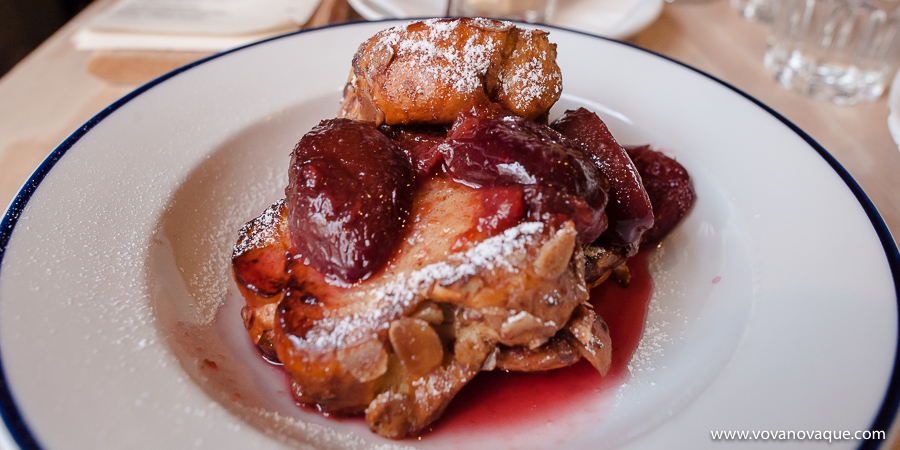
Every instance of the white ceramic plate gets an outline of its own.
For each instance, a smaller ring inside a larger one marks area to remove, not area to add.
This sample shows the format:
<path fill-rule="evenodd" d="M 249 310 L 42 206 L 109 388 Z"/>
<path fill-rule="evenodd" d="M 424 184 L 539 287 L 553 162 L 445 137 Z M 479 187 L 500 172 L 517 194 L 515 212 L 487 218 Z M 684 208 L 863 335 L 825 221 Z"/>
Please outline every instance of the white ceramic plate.
<path fill-rule="evenodd" d="M 616 39 L 624 39 L 645 28 L 658 18 L 663 8 L 664 0 L 558 0 L 556 11 L 550 21 L 552 25 L 585 32 Z M 374 20 L 393 18 L 406 18 L 439 17 L 446 14 L 447 0 L 349 0 L 350 5 L 361 15 L 367 19 Z"/>
<path fill-rule="evenodd" d="M 229 272 L 229 255 L 238 227 L 283 195 L 290 148 L 312 125 L 335 114 L 352 55 L 361 41 L 393 22 L 339 26 L 291 35 L 212 57 L 158 79 L 110 106 L 64 142 L 36 172 L 4 216 L 0 238 L 0 348 L 2 372 L 0 411 L 17 442 L 25 448 L 277 448 L 304 444 L 332 448 L 363 448 L 393 444 L 426 448 L 594 448 L 624 446 L 633 448 L 718 447 L 711 430 L 885 430 L 897 410 L 897 380 L 892 377 L 897 349 L 897 252 L 882 221 L 860 189 L 823 149 L 784 119 L 736 90 L 692 69 L 634 47 L 575 32 L 552 28 L 566 89 L 559 109 L 581 104 L 599 112 L 624 144 L 650 143 L 678 158 L 692 174 L 699 200 L 687 218 L 663 244 L 652 265 L 656 288 L 643 338 L 625 385 L 599 393 L 587 392 L 570 410 L 533 421 L 493 427 L 442 429 L 419 440 L 391 442 L 371 434 L 361 421 L 330 419 L 293 405 L 281 370 L 261 362 L 240 325 L 239 304 Z M 850 448 L 861 442 L 843 440 L 828 448 Z"/>

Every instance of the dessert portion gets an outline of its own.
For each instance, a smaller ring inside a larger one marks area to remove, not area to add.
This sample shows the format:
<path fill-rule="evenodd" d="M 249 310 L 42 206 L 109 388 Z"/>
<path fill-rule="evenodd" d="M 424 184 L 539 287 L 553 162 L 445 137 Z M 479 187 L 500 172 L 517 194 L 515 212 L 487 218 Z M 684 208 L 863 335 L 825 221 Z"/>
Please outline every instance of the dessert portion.
<path fill-rule="evenodd" d="M 233 256 L 233 273 L 246 303 L 241 314 L 251 339 L 268 359 L 282 363 L 290 376 L 294 398 L 330 414 L 361 414 L 374 432 L 394 439 L 420 434 L 438 419 L 457 392 L 482 370 L 537 371 L 566 367 L 584 358 L 603 375 L 609 370 L 612 349 L 607 326 L 588 303 L 589 289 L 615 272 L 627 271 L 623 263 L 641 247 L 654 244 L 679 222 L 694 200 L 689 177 L 677 162 L 647 148 L 623 149 L 595 113 L 577 109 L 548 124 L 548 112 L 562 90 L 554 50 L 545 32 L 521 30 L 507 23 L 481 19 L 435 19 L 384 30 L 359 47 L 338 118 L 324 120 L 302 138 L 293 151 L 285 197 L 241 228 Z M 629 151 L 640 157 L 643 165 L 634 166 Z M 655 201 L 674 203 L 658 208 Z"/>

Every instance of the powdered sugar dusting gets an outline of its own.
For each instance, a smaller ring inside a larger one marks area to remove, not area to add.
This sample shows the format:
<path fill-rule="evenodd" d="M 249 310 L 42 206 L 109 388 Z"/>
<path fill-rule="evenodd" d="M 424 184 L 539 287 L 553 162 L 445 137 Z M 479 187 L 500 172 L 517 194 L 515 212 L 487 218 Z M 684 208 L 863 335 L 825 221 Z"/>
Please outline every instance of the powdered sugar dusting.
<path fill-rule="evenodd" d="M 254 205 L 267 205 L 272 192 L 277 192 L 286 184 L 284 171 L 281 167 L 269 166 L 253 167 L 248 164 L 237 164 L 221 167 L 227 160 L 218 157 L 205 165 L 178 190 L 160 220 L 160 235 L 167 235 L 172 245 L 174 261 L 192 299 L 190 305 L 198 322 L 212 321 L 230 281 L 231 261 L 236 238 L 235 230 L 242 226 L 248 217 L 252 217 Z M 241 171 L 255 171 L 257 177 L 246 179 L 237 175 L 213 183 L 209 178 L 225 170 Z M 278 227 L 270 227 L 272 231 L 257 236 L 254 241 L 244 243 L 242 250 L 246 251 L 274 237 L 268 235 L 279 231 Z M 275 211 L 268 211 L 259 220 L 277 221 Z M 219 219 L 209 221 L 212 216 Z"/>
<path fill-rule="evenodd" d="M 678 324 L 673 324 L 671 320 L 687 322 L 687 318 L 678 309 L 674 309 L 670 303 L 662 301 L 662 297 L 675 297 L 683 295 L 679 280 L 669 274 L 662 267 L 661 261 L 665 258 L 665 247 L 660 247 L 649 258 L 650 271 L 653 275 L 654 286 L 648 306 L 647 319 L 642 337 L 627 367 L 629 372 L 635 376 L 622 387 L 633 387 L 641 384 L 638 380 L 643 379 L 638 375 L 651 373 L 664 368 L 659 362 L 666 356 L 666 351 L 672 347 L 675 343 L 684 339 L 682 332 L 672 330 L 677 328 Z M 622 390 L 616 395 L 622 395 Z"/>
<path fill-rule="evenodd" d="M 470 93 L 483 88 L 483 81 L 493 58 L 500 52 L 500 41 L 487 38 L 478 34 L 471 34 L 459 49 L 452 44 L 460 22 L 434 19 L 421 22 L 426 28 L 426 36 L 409 32 L 409 25 L 395 27 L 380 33 L 376 46 L 393 50 L 397 56 L 412 61 L 414 66 L 429 78 L 437 80 L 435 84 L 453 86 L 454 90 L 462 94 Z M 474 23 L 485 28 L 494 29 L 498 27 L 493 21 L 482 19 Z"/>
<path fill-rule="evenodd" d="M 534 101 L 548 96 L 546 91 L 551 90 L 551 94 L 556 98 L 561 92 L 561 76 L 559 72 L 544 73 L 544 62 L 548 57 L 545 52 L 536 48 L 532 37 L 535 31 L 527 31 L 528 37 L 523 36 L 520 41 L 525 43 L 524 47 L 518 51 L 534 55 L 516 67 L 514 71 L 508 72 L 501 75 L 501 85 L 516 87 L 508 92 L 509 98 L 517 109 L 525 109 Z"/>
<path fill-rule="evenodd" d="M 434 284 L 449 285 L 484 271 L 502 270 L 508 272 L 517 272 L 528 245 L 536 241 L 543 232 L 544 224 L 537 222 L 527 222 L 506 230 L 501 234 L 487 239 L 465 252 L 453 254 L 444 261 L 434 263 L 409 273 L 401 273 L 387 280 L 377 288 L 354 293 L 358 298 L 357 302 L 373 302 L 381 307 L 367 309 L 362 312 L 340 317 L 322 319 L 303 339 L 291 335 L 292 343 L 301 348 L 345 348 L 373 338 L 375 334 L 386 329 L 391 319 L 402 314 L 423 297 Z"/>
<path fill-rule="evenodd" d="M 259 216 L 251 222 L 244 225 L 239 232 L 239 239 L 233 250 L 235 257 L 240 256 L 251 250 L 263 248 L 276 242 L 283 223 L 282 217 L 284 205 L 284 198 L 269 207 Z"/>
<path fill-rule="evenodd" d="M 471 19 L 474 24 L 479 27 L 491 31 L 501 31 L 509 28 L 514 26 L 512 22 L 490 19 L 482 17 L 477 17 Z"/>

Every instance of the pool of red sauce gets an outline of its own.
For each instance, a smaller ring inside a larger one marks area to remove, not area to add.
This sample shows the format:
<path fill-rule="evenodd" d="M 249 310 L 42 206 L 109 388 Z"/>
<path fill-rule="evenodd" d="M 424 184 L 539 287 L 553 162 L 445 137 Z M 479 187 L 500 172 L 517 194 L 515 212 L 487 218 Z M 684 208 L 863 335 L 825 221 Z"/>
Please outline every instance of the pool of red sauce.
<path fill-rule="evenodd" d="M 648 258 L 651 252 L 645 249 L 630 259 L 628 265 L 631 275 L 631 283 L 625 288 L 611 279 L 591 291 L 591 303 L 608 324 L 613 348 L 613 358 L 609 373 L 604 378 L 588 363 L 583 360 L 570 367 L 539 373 L 483 372 L 463 388 L 450 404 L 445 413 L 434 425 L 430 434 L 496 432 L 500 429 L 526 428 L 556 420 L 574 412 L 603 413 L 603 402 L 615 395 L 616 389 L 630 378 L 628 366 L 642 335 L 652 291 L 652 281 L 648 268 Z"/>

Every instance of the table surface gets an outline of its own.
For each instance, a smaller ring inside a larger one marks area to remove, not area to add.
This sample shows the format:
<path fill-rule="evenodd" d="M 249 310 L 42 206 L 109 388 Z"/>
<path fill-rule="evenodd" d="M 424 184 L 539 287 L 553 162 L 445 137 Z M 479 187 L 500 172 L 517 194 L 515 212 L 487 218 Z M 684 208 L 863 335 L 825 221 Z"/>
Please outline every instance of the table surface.
<path fill-rule="evenodd" d="M 627 41 L 700 69 L 748 93 L 792 121 L 831 153 L 859 184 L 880 212 L 893 236 L 900 234 L 900 152 L 888 129 L 886 96 L 875 102 L 850 106 L 838 106 L 808 98 L 778 86 L 763 67 L 762 60 L 766 45 L 767 26 L 742 17 L 724 0 L 692 1 L 678 0 L 666 4 L 659 19 Z M 99 52 L 77 51 L 70 38 L 85 23 L 114 0 L 97 0 L 50 38 L 0 80 L 0 204 L 8 205 L 31 174 L 59 143 L 103 108 L 144 83 L 167 71 L 206 55 L 197 53 L 133 52 Z M 344 0 L 324 0 L 305 27 L 361 19 Z"/>

